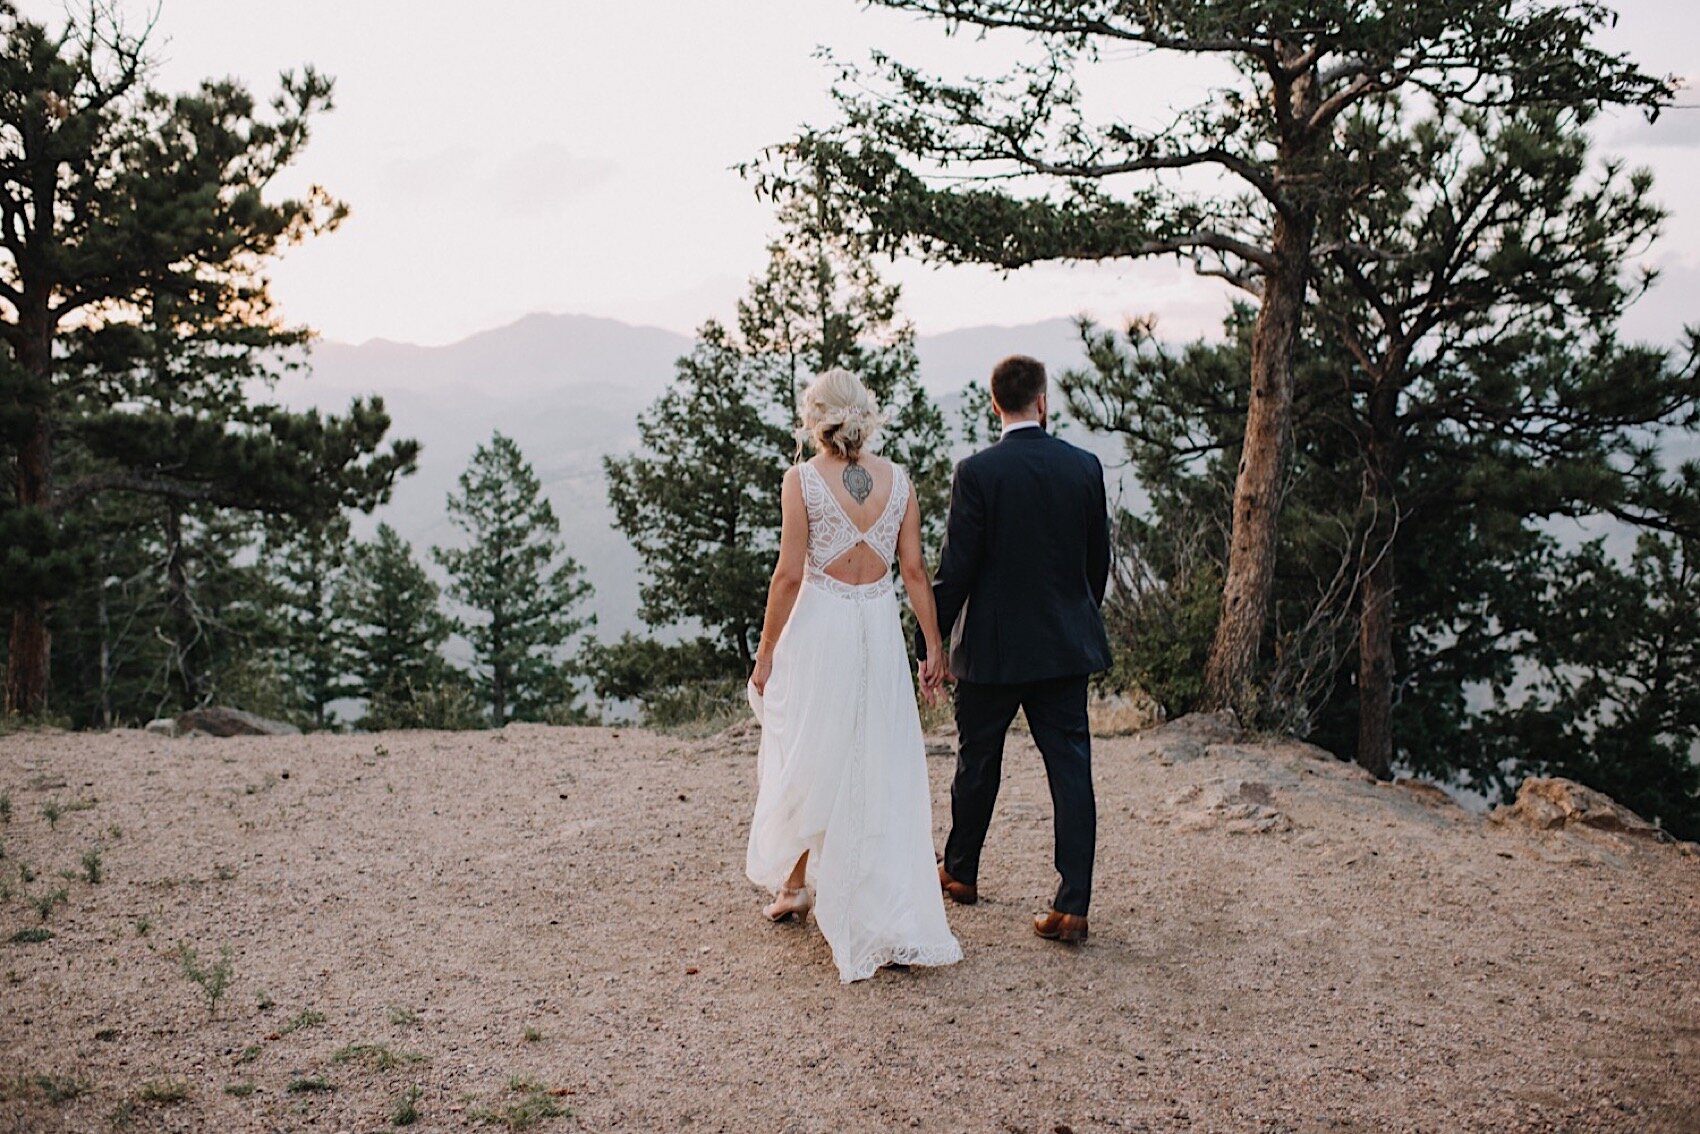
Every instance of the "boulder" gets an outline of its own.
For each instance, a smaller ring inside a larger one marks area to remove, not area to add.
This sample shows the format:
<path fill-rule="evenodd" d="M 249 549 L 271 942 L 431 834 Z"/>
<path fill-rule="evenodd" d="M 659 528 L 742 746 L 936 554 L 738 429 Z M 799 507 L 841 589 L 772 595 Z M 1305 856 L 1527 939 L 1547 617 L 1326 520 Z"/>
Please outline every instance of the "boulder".
<path fill-rule="evenodd" d="M 1211 745 L 1230 743 L 1245 735 L 1234 713 L 1225 711 L 1189 714 L 1150 730 L 1144 735 L 1152 740 L 1154 752 L 1165 762 L 1186 762 L 1200 758 Z"/>
<path fill-rule="evenodd" d="M 208 707 L 187 711 L 177 716 L 174 723 L 180 732 L 197 732 L 215 737 L 299 735 L 300 729 L 288 723 L 270 720 L 248 712 L 227 707 Z"/>
<path fill-rule="evenodd" d="M 1234 834 L 1256 834 L 1285 833 L 1295 829 L 1290 817 L 1276 807 L 1276 798 L 1270 784 L 1264 782 L 1229 779 L 1203 784 L 1191 784 L 1163 802 L 1167 812 L 1153 817 L 1155 822 L 1168 825 L 1178 831 L 1201 831 L 1217 827 Z"/>
<path fill-rule="evenodd" d="M 1659 828 L 1648 822 L 1602 793 L 1571 780 L 1559 777 L 1529 777 L 1520 785 L 1515 802 L 1496 808 L 1489 816 L 1490 821 L 1500 824 L 1519 824 L 1539 830 L 1554 830 L 1577 826 L 1627 835 L 1661 840 L 1669 837 Z"/>
<path fill-rule="evenodd" d="M 1139 689 L 1129 692 L 1094 697 L 1089 703 L 1088 712 L 1091 732 L 1098 736 L 1119 736 L 1143 731 L 1163 723 L 1163 709 L 1157 701 Z"/>

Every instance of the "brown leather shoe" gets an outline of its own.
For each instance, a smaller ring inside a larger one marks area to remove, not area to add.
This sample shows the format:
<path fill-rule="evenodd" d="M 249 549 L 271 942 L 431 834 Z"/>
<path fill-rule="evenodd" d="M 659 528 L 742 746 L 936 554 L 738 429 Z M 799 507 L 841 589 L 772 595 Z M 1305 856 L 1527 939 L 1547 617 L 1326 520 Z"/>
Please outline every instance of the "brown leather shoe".
<path fill-rule="evenodd" d="M 1088 920 L 1086 916 L 1064 914 L 1052 909 L 1034 918 L 1034 931 L 1039 937 L 1069 944 L 1080 944 L 1088 939 Z"/>
<path fill-rule="evenodd" d="M 977 886 L 961 882 L 952 877 L 941 864 L 938 869 L 940 883 L 943 893 L 957 904 L 968 905 L 976 904 L 978 899 Z"/>

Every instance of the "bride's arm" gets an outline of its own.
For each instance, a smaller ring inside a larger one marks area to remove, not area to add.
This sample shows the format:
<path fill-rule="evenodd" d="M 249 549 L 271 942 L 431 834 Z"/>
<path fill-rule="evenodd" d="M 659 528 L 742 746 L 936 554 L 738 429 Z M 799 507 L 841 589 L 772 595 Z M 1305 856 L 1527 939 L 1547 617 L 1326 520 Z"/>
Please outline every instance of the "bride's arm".
<path fill-rule="evenodd" d="M 943 678 L 948 662 L 941 644 L 939 625 L 931 579 L 923 555 L 918 505 L 912 493 L 900 529 L 898 548 L 899 569 L 925 643 L 925 657 L 921 663 L 923 686 L 933 686 Z"/>
<path fill-rule="evenodd" d="M 770 584 L 762 633 L 751 680 L 759 693 L 763 693 L 772 668 L 774 650 L 792 611 L 803 580 L 807 549 L 807 519 L 798 469 L 794 466 L 785 473 L 782 489 L 782 524 L 779 556 Z"/>

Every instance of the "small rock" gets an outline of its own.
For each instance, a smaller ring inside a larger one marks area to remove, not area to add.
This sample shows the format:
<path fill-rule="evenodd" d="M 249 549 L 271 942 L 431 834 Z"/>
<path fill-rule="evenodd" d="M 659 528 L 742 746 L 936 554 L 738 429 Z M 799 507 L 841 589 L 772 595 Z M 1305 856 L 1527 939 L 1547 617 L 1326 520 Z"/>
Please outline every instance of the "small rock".
<path fill-rule="evenodd" d="M 196 731 L 215 737 L 299 735 L 301 730 L 292 724 L 267 719 L 251 713 L 228 707 L 209 707 L 185 711 L 175 719 L 176 728 L 183 731 Z"/>
<path fill-rule="evenodd" d="M 179 735 L 180 731 L 176 720 L 172 718 L 158 718 L 148 722 L 145 726 L 144 731 L 149 734 L 167 737 L 175 737 Z"/>
<path fill-rule="evenodd" d="M 1403 778 L 1393 782 L 1392 786 L 1407 792 L 1428 805 L 1445 808 L 1458 806 L 1456 802 L 1444 789 L 1434 784 L 1410 778 Z"/>

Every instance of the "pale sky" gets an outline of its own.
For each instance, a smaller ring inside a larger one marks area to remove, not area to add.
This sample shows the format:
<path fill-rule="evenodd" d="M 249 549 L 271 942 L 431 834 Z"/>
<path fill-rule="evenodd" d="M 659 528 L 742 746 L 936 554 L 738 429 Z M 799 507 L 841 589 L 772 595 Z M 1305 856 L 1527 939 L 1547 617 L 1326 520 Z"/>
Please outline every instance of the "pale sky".
<path fill-rule="evenodd" d="M 291 251 L 273 274 L 285 314 L 345 343 L 377 337 L 427 344 L 449 342 L 537 311 L 600 315 L 688 332 L 705 318 L 729 316 L 773 229 L 771 212 L 730 167 L 832 114 L 817 45 L 859 61 L 876 45 L 923 67 L 988 74 L 1023 48 L 1016 37 L 946 41 L 936 25 L 842 0 L 397 0 L 161 0 L 156 42 L 163 86 L 178 90 L 208 76 L 236 76 L 268 96 L 280 70 L 308 62 L 337 78 L 336 109 L 318 122 L 314 139 L 285 188 L 321 183 L 353 207 L 342 230 Z M 1038 267 L 1010 274 L 899 263 L 890 274 L 904 285 L 905 310 L 923 333 L 1089 312 L 1104 320 L 1155 311 L 1166 338 L 1215 332 L 1223 302 L 1220 287 L 1170 263 Z M 1654 256 L 1668 279 L 1630 319 L 1634 333 L 1665 338 L 1700 316 L 1700 109 L 1672 111 L 1651 128 L 1632 118 L 1606 121 L 1595 131 L 1601 150 L 1655 170 L 1657 194 L 1673 214 Z M 1621 22 L 1607 41 L 1656 71 L 1700 78 L 1700 5 L 1691 0 L 1620 0 Z M 1156 123 L 1168 106 L 1189 104 L 1210 80 L 1198 64 L 1133 55 L 1116 63 L 1113 98 L 1128 119 Z M 23 0 L 26 15 L 56 21 L 64 0 Z M 142 19 L 156 0 L 117 0 L 120 8 Z M 1700 89 L 1681 100 L 1700 107 Z"/>

